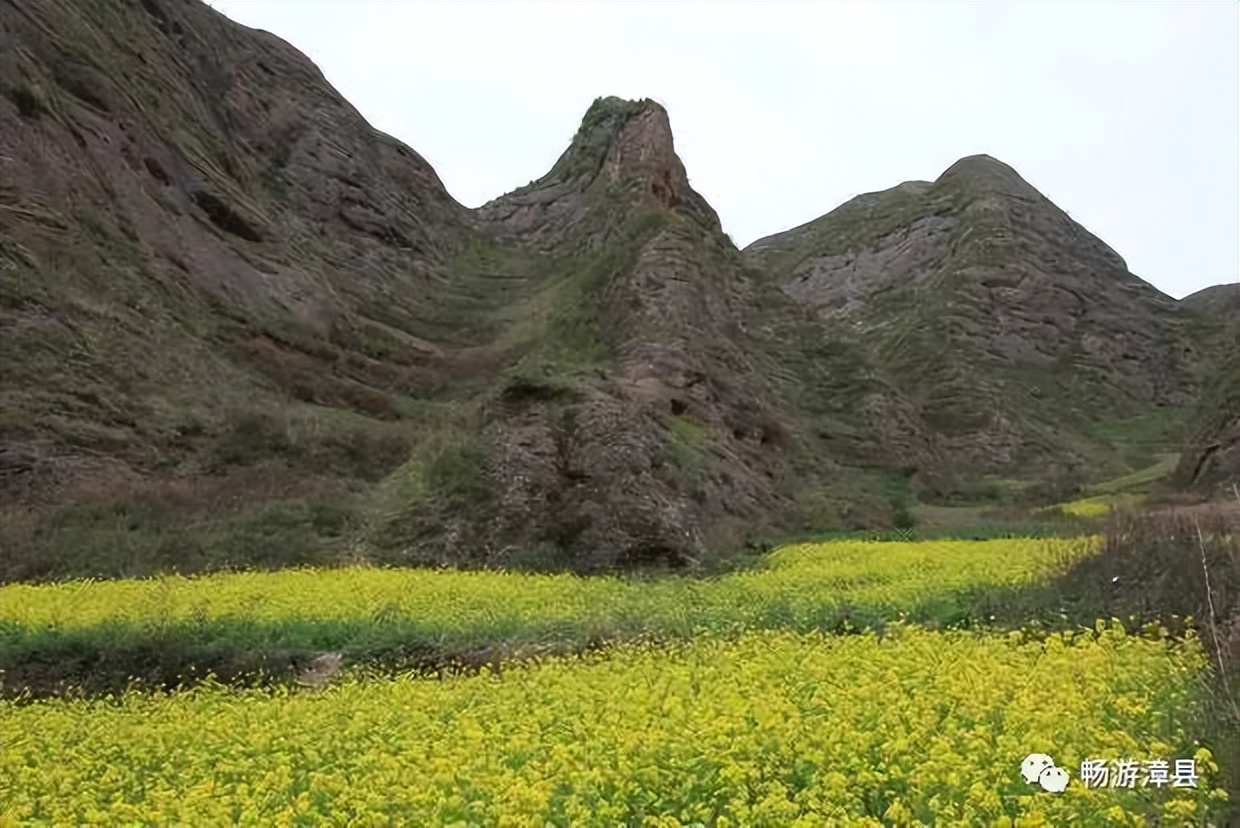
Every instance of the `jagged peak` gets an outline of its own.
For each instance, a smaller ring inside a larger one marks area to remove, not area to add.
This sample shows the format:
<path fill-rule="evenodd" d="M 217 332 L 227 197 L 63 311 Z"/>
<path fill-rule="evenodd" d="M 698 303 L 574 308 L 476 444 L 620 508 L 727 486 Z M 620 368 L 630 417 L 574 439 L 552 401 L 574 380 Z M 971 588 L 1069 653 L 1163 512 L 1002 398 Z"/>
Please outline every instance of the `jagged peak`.
<path fill-rule="evenodd" d="M 687 183 L 684 167 L 675 152 L 669 116 L 665 108 L 651 99 L 628 100 L 611 96 L 597 98 L 584 115 L 580 126 L 570 145 L 546 177 L 561 181 L 582 179 L 593 180 L 602 175 L 613 184 L 626 179 L 650 179 L 651 194 L 673 207 L 683 198 Z"/>
<path fill-rule="evenodd" d="M 583 116 L 581 125 L 577 134 L 578 140 L 600 130 L 614 134 L 631 118 L 651 110 L 667 124 L 668 116 L 666 110 L 662 105 L 651 99 L 630 100 L 613 96 L 597 97 Z"/>
<path fill-rule="evenodd" d="M 551 222 L 555 226 L 579 213 L 579 199 L 589 194 L 626 199 L 631 207 L 681 210 L 704 226 L 720 231 L 719 218 L 709 204 L 691 189 L 685 167 L 675 151 L 669 116 L 664 106 L 650 99 L 628 100 L 615 97 L 599 97 L 591 104 L 567 149 L 545 175 L 522 188 L 499 197 L 479 208 L 479 216 L 525 234 L 541 224 L 546 229 L 549 216 L 559 216 Z"/>

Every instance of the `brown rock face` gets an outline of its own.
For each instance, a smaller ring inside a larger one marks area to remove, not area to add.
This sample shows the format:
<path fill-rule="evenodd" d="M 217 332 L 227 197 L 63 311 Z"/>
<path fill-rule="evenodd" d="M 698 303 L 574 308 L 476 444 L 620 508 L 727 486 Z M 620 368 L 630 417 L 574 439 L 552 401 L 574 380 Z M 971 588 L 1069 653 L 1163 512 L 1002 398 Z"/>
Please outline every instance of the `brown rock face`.
<path fill-rule="evenodd" d="M 360 529 L 352 535 L 314 540 L 326 549 L 364 549 L 383 560 L 503 563 L 519 559 L 591 569 L 638 562 L 686 563 L 780 520 L 781 417 L 737 336 L 740 258 L 721 236 L 716 215 L 688 185 L 664 109 L 650 102 L 599 101 L 559 164 L 538 183 L 472 213 L 454 202 L 418 154 L 371 129 L 304 57 L 269 35 L 237 27 L 198 2 L 77 4 L 41 1 L 4 7 L 4 96 L 0 101 L 0 140 L 4 179 L 6 280 L 3 306 L 4 486 L 51 521 L 85 497 L 108 500 L 106 481 L 131 481 L 114 489 L 125 509 L 147 509 L 152 491 L 193 480 L 192 490 L 218 492 L 214 478 L 257 465 L 264 489 L 229 499 L 229 509 L 259 508 L 274 497 L 319 497 L 339 511 L 339 488 L 382 483 L 349 498 Z M 8 577 L 62 571 L 61 552 L 39 546 L 32 532 L 12 541 L 33 551 Z M 215 503 L 177 497 L 172 521 L 201 526 Z M 210 561 L 154 561 L 161 551 L 142 547 L 124 567 L 211 566 Z M 349 433 L 324 412 L 349 412 Z"/>
<path fill-rule="evenodd" d="M 666 111 L 659 105 L 650 103 L 628 119 L 611 145 L 603 161 L 602 173 L 610 184 L 626 184 L 634 180 L 640 190 L 644 184 L 650 196 L 662 207 L 673 209 L 682 203 L 689 188 L 686 172 L 679 158 L 675 155 L 670 124 Z"/>
<path fill-rule="evenodd" d="M 717 232 L 720 228 L 718 217 L 702 197 L 690 189 L 684 165 L 675 153 L 669 118 L 663 107 L 652 101 L 630 102 L 610 97 L 598 100 L 587 113 L 574 140 L 549 173 L 527 186 L 490 202 L 479 209 L 479 216 L 490 225 L 491 232 L 507 240 L 544 249 L 564 250 L 566 244 L 581 244 L 588 250 L 596 250 L 614 238 L 618 219 L 640 210 L 678 210 Z M 606 209 L 590 209 L 606 202 L 611 202 Z"/>
<path fill-rule="evenodd" d="M 0 577 L 142 572 L 159 567 L 192 569 L 251 559 L 227 528 L 252 519 L 245 509 L 340 509 L 340 487 L 381 477 L 401 462 L 413 435 L 402 400 L 442 381 L 430 324 L 454 298 L 443 284 L 449 263 L 470 236 L 473 215 L 450 198 L 430 166 L 411 149 L 373 130 L 303 55 L 269 34 L 243 29 L 197 1 L 91 2 L 35 1 L 0 4 L 0 329 L 0 441 L 3 456 L 20 458 L 0 476 Z M 91 509 L 151 516 L 150 532 L 109 536 L 80 514 Z M 273 552 L 268 562 L 320 560 L 344 541 L 311 533 Z M 345 433 L 320 420 L 331 408 L 361 415 L 360 429 Z M 173 544 L 166 539 L 191 526 L 208 527 Z M 64 520 L 86 520 L 83 528 L 60 533 Z"/>
<path fill-rule="evenodd" d="M 1228 419 L 1207 429 L 1192 441 L 1177 469 L 1177 475 L 1185 487 L 1209 494 L 1222 494 L 1235 493 L 1233 487 L 1240 486 L 1240 416 L 1233 415 Z"/>
<path fill-rule="evenodd" d="M 688 185 L 683 166 L 674 153 L 667 114 L 658 104 L 604 99 L 591 108 L 572 147 L 545 178 L 480 210 L 489 230 L 513 244 L 535 250 L 606 251 L 598 278 L 582 296 L 580 311 L 594 320 L 605 348 L 591 373 L 558 390 L 508 386 L 482 426 L 500 508 L 490 520 L 475 521 L 459 530 L 481 548 L 498 550 L 549 546 L 594 571 L 618 564 L 701 561 L 712 549 L 741 541 L 786 519 L 789 502 L 786 467 L 791 438 L 768 385 L 755 371 L 738 321 L 746 290 L 738 253 L 723 239 L 716 215 Z"/>
<path fill-rule="evenodd" d="M 245 31 L 200 3 L 153 0 L 139 4 L 103 3 L 89 9 L 73 3 L 44 1 L 3 6 L 5 99 L 1 109 L 6 192 L 16 200 L 40 199 L 70 225 L 53 244 L 86 248 L 97 240 L 72 238 L 77 221 L 89 217 L 138 245 L 144 266 L 166 281 L 262 315 L 289 313 L 315 325 L 350 311 L 339 292 L 356 301 L 376 300 L 387 288 L 415 294 L 450 250 L 470 215 L 449 197 L 435 173 L 417 153 L 370 128 L 305 57 L 268 33 Z M 29 214 L 8 228 L 36 257 L 58 229 L 33 230 Z M 349 279 L 349 268 L 376 272 L 378 280 Z"/>
<path fill-rule="evenodd" d="M 950 234 L 956 225 L 955 220 L 941 216 L 928 216 L 894 232 L 880 241 L 876 248 L 857 251 L 825 254 L 807 259 L 796 268 L 782 290 L 797 303 L 811 307 L 824 316 L 847 316 L 859 311 L 870 294 L 888 289 L 914 286 L 930 277 L 935 267 L 945 259 L 949 251 Z"/>

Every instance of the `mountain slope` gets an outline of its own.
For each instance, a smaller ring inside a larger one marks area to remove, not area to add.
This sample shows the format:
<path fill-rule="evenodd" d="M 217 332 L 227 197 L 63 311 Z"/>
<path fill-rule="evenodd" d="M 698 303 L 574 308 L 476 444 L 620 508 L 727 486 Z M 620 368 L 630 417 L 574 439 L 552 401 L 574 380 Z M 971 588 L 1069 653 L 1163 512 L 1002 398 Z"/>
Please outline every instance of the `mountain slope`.
<path fill-rule="evenodd" d="M 315 550 L 339 539 L 353 482 L 375 480 L 399 463 L 434 414 L 412 397 L 443 383 L 443 352 L 418 333 L 462 303 L 457 286 L 444 284 L 449 264 L 472 236 L 473 215 L 451 199 L 428 164 L 410 149 L 370 128 L 305 57 L 270 35 L 243 29 L 198 2 L 40 2 L 0 3 L 0 165 L 4 278 L 0 286 L 0 411 L 0 479 L 4 484 L 6 564 L 15 575 L 70 570 L 117 572 L 173 565 L 190 569 L 258 557 L 274 562 L 318 559 Z M 267 501 L 285 504 L 267 511 L 250 509 Z"/>
<path fill-rule="evenodd" d="M 712 209 L 689 189 L 661 107 L 600 101 L 557 167 L 532 189 L 508 195 L 476 213 L 459 207 L 417 153 L 370 128 L 304 57 L 267 33 L 248 31 L 196 2 L 76 3 L 1 4 L 4 41 L 0 133 L 4 162 L 4 318 L 0 476 L 13 509 L 3 517 L 8 577 L 87 571 L 107 574 L 254 562 L 283 563 L 361 555 L 388 560 L 508 561 L 512 551 L 593 569 L 626 560 L 688 560 L 765 522 L 777 473 L 762 460 L 780 425 L 734 338 L 736 289 L 712 282 L 714 260 L 740 270 Z"/>
<path fill-rule="evenodd" d="M 1231 493 L 1231 486 L 1240 485 L 1240 283 L 1210 287 L 1184 298 L 1180 303 L 1187 317 L 1191 338 L 1201 355 L 1203 391 L 1190 417 L 1186 443 L 1173 477 L 1178 485 L 1205 493 Z"/>
<path fill-rule="evenodd" d="M 965 158 L 939 178 L 861 197 L 813 222 L 737 251 L 676 156 L 668 114 L 656 102 L 598 99 L 550 172 L 474 211 L 457 204 L 418 153 L 370 127 L 305 57 L 274 36 L 236 25 L 196 0 L 0 1 L 0 367 L 0 579 L 352 561 L 567 567 L 586 572 L 640 564 L 694 565 L 734 548 L 813 528 L 891 525 L 913 498 L 981 498 L 995 485 L 1029 487 L 1049 472 L 1086 478 L 1136 467 L 1152 449 L 1115 436 L 1176 428 L 1226 338 L 1212 316 L 1183 308 L 1129 273 L 1119 257 L 993 158 Z"/>
<path fill-rule="evenodd" d="M 422 511 L 405 531 L 420 555 L 435 547 L 449 559 L 461 545 L 489 564 L 505 564 L 534 550 L 592 569 L 628 563 L 688 563 L 787 520 L 789 499 L 786 451 L 792 440 L 764 379 L 756 373 L 737 319 L 746 294 L 738 253 L 724 237 L 714 211 L 689 186 L 683 165 L 675 154 L 666 112 L 656 103 L 601 99 L 590 109 L 568 150 L 545 177 L 478 210 L 487 231 L 519 250 L 571 260 L 544 297 L 543 318 L 528 311 L 512 337 L 515 359 L 481 410 L 477 433 L 468 437 L 487 506 L 482 515 L 463 512 L 455 505 Z"/>
<path fill-rule="evenodd" d="M 790 337 L 802 344 L 789 361 L 788 383 L 807 388 L 837 388 L 841 374 L 862 378 L 835 405 L 815 410 L 828 445 L 853 432 L 871 435 L 853 450 L 858 462 L 878 461 L 916 476 L 926 491 L 953 488 L 960 477 L 985 472 L 1024 477 L 1048 463 L 1065 468 L 1096 469 L 1111 458 L 1091 432 L 1105 422 L 1183 406 L 1194 394 L 1174 301 L 1127 271 L 1123 259 L 1042 196 L 1009 167 L 985 155 L 960 160 L 934 182 L 908 182 L 890 190 L 861 196 L 809 224 L 753 243 L 744 252 L 750 270 L 768 280 L 765 303 L 754 324 L 771 331 L 776 346 Z M 801 314 L 796 330 L 789 329 L 794 314 Z"/>
<path fill-rule="evenodd" d="M 126 458 L 139 463 L 163 463 L 160 429 L 198 428 L 165 408 L 170 397 L 252 382 L 237 371 L 287 385 L 280 368 L 305 357 L 291 341 L 301 337 L 315 341 L 310 351 L 393 351 L 414 363 L 435 350 L 406 332 L 440 313 L 434 290 L 473 219 L 446 192 L 430 167 L 415 152 L 374 131 L 330 88 L 306 58 L 262 32 L 236 36 L 239 28 L 200 3 L 81 4 L 49 2 L 3 4 L 3 132 L 5 296 L 8 430 L 58 415 L 74 439 L 99 422 L 100 407 L 124 409 L 115 439 L 127 443 Z M 393 414 L 361 358 L 353 374 L 300 393 L 312 402 L 363 396 L 381 417 Z M 216 348 L 224 340 L 241 341 L 244 366 L 222 366 Z"/>

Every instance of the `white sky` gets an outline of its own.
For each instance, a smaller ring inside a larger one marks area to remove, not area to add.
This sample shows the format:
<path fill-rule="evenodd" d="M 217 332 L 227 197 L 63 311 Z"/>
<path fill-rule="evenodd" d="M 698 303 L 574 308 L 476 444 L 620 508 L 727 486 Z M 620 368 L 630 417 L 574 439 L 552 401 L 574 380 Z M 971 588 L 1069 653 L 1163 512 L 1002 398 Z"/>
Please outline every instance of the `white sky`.
<path fill-rule="evenodd" d="M 471 208 L 542 175 L 563 151 L 595 96 L 650 97 L 666 106 L 692 185 L 710 201 L 738 246 L 811 220 L 855 196 L 913 179 L 932 180 L 961 156 L 984 152 L 1000 159 L 1124 256 L 1132 271 L 1175 297 L 1240 278 L 1240 4 L 1233 2 L 959 2 L 909 3 L 399 2 L 395 0 L 210 0 L 212 6 L 245 25 L 274 32 L 307 54 L 333 84 L 373 125 L 410 145 L 431 163 L 454 197 Z"/>

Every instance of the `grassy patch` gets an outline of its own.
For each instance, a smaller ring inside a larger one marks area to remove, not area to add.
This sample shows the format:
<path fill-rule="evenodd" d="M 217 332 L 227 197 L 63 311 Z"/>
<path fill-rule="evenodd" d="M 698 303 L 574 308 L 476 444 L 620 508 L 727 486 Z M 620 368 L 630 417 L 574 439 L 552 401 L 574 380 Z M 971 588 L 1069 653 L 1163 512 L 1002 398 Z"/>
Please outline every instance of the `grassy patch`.
<path fill-rule="evenodd" d="M 1083 492 L 1088 495 L 1113 495 L 1128 492 L 1150 492 L 1154 485 L 1168 478 L 1175 469 L 1179 459 L 1179 454 L 1171 453 L 1163 453 L 1158 456 L 1157 462 L 1136 471 L 1105 481 L 1085 486 Z"/>
<path fill-rule="evenodd" d="M 503 372 L 500 398 L 507 403 L 516 403 L 533 400 L 538 401 L 572 401 L 580 398 L 583 390 L 577 378 L 564 370 L 564 366 L 552 360 L 542 353 L 536 353 L 527 356 Z"/>
<path fill-rule="evenodd" d="M 709 432 L 705 427 L 687 415 L 677 415 L 672 418 L 669 433 L 668 449 L 673 464 L 691 488 L 701 485 L 706 471 L 706 456 L 705 452 L 709 437 Z"/>
<path fill-rule="evenodd" d="M 1135 417 L 1106 421 L 1094 424 L 1090 429 L 1091 436 L 1098 440 L 1114 444 L 1136 445 L 1165 450 L 1180 445 L 1184 436 L 1184 412 L 1179 409 L 1164 409 Z"/>
<path fill-rule="evenodd" d="M 493 493 L 484 453 L 477 440 L 459 428 L 445 428 L 419 443 L 408 460 L 382 482 L 373 492 L 367 513 L 365 537 L 373 551 L 381 560 L 394 553 L 401 562 L 417 562 L 420 543 L 451 515 L 469 514 L 485 507 Z M 464 551 L 462 562 L 469 560 L 468 552 Z"/>
<path fill-rule="evenodd" d="M 92 577 L 117 578 L 141 576 L 155 571 L 191 574 L 233 568 L 270 568 L 338 563 L 343 559 L 347 539 L 357 524 L 356 506 L 348 501 L 303 498 L 262 503 L 258 505 L 230 504 L 214 514 L 200 507 L 178 507 L 141 497 L 78 503 L 35 516 L 13 510 L 0 516 L 0 535 L 7 549 L 0 576 L 4 581 Z"/>

